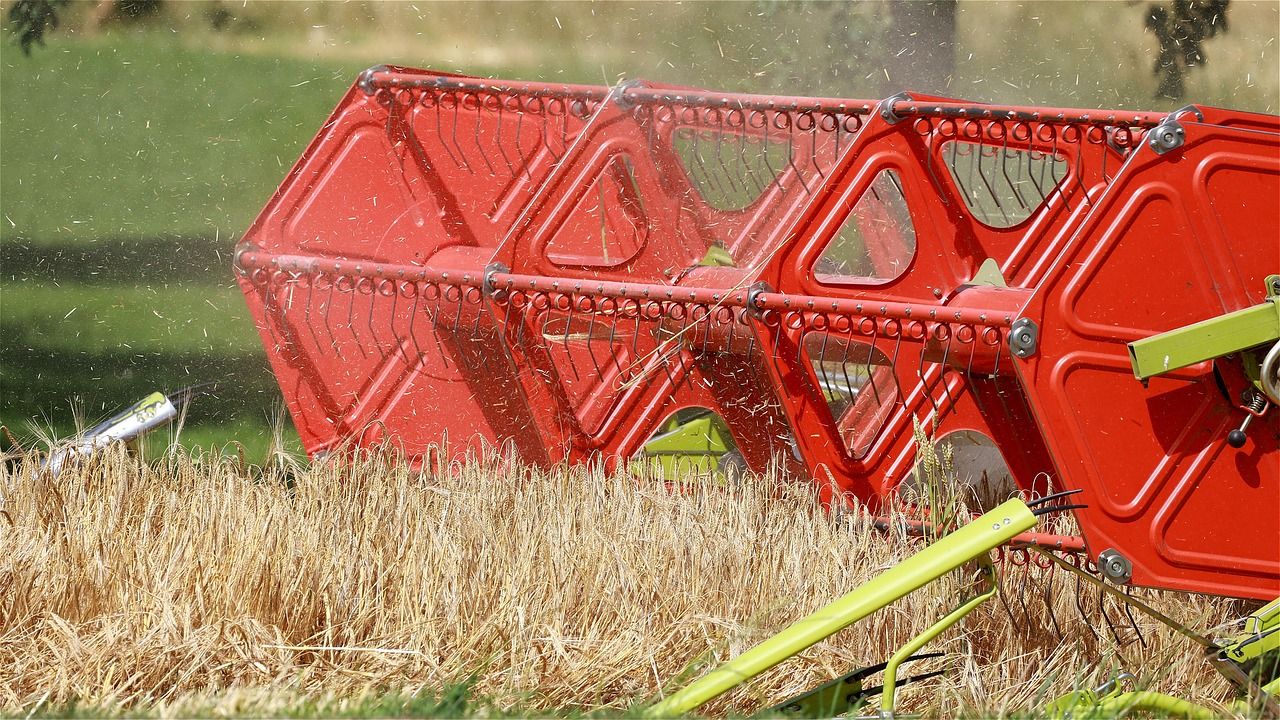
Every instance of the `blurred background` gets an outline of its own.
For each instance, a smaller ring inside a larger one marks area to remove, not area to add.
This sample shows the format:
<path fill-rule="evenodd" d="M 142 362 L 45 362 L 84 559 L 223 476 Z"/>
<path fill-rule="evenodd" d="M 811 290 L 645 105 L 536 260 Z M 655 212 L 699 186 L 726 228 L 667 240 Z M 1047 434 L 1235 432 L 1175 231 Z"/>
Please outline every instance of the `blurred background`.
<path fill-rule="evenodd" d="M 388 63 L 515 79 L 607 84 L 638 78 L 737 91 L 872 98 L 913 90 L 984 102 L 1170 110 L 1191 102 L 1273 113 L 1280 107 L 1280 3 L 1273 1 L 970 2 L 840 3 L 763 1 L 674 3 L 386 2 L 252 2 L 157 0 L 9 0 L 0 4 L 6 26 L 0 51 L 0 403 L 1 445 L 70 432 L 152 392 L 217 381 L 191 403 L 181 439 L 185 444 L 224 447 L 239 441 L 250 456 L 262 457 L 282 414 L 278 393 L 230 268 L 230 251 L 359 71 L 373 64 Z"/>

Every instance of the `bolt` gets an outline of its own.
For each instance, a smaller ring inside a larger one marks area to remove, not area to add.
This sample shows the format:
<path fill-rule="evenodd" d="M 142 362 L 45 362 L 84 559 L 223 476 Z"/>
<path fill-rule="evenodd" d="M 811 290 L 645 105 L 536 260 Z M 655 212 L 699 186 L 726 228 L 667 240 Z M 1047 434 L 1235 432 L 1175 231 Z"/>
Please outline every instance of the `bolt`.
<path fill-rule="evenodd" d="M 1025 344 L 1029 344 L 1032 339 L 1030 332 L 1024 332 L 1020 334 L 1018 339 L 1020 343 Z"/>
<path fill-rule="evenodd" d="M 1166 132 L 1163 136 L 1163 141 L 1167 144 L 1172 144 L 1174 141 L 1174 134 L 1171 132 Z"/>

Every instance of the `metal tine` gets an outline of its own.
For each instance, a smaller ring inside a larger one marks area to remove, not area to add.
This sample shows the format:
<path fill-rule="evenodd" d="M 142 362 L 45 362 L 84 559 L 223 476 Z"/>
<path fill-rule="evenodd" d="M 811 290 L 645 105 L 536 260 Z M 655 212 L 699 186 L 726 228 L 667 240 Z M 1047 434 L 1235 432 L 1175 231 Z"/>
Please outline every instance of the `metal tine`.
<path fill-rule="evenodd" d="M 740 187 L 734 172 L 730 171 L 725 162 L 724 157 L 724 147 L 726 131 L 725 128 L 725 114 L 721 112 L 717 114 L 718 122 L 718 126 L 715 132 L 716 152 L 716 160 L 725 178 L 726 182 L 732 189 L 735 194 L 741 193 L 746 187 Z"/>
<path fill-rule="evenodd" d="M 434 312 L 429 314 L 432 322 L 432 337 L 436 345 L 442 359 L 444 366 L 447 368 L 449 364 L 448 360 L 448 356 L 436 330 L 439 326 L 440 305 L 444 295 L 444 286 L 439 286 L 436 295 L 436 299 Z"/>
<path fill-rule="evenodd" d="M 1118 629 L 1107 611 L 1106 605 L 1107 595 L 1103 589 L 1099 586 L 1098 591 L 1098 597 L 1099 611 L 1106 623 L 1108 631 L 1117 645 L 1121 647 L 1127 644 L 1120 636 Z"/>
<path fill-rule="evenodd" d="M 407 355 L 404 345 L 403 340 L 398 333 L 396 328 L 399 296 L 399 280 L 392 280 L 393 286 L 393 292 L 391 298 L 391 307 L 390 322 L 391 332 L 394 348 L 407 363 L 410 359 Z"/>
<path fill-rule="evenodd" d="M 813 125 L 807 132 L 810 138 L 810 161 L 819 178 L 825 180 L 827 175 L 823 170 L 821 166 L 818 154 L 818 139 L 820 131 L 821 115 L 813 115 L 812 112 L 809 116 L 813 118 Z"/>
<path fill-rule="evenodd" d="M 745 123 L 749 122 L 746 118 L 750 116 L 744 115 L 744 131 L 739 137 L 739 159 L 745 176 L 750 179 L 755 188 L 754 195 L 758 197 L 763 194 L 764 190 L 772 181 L 764 181 L 761 176 L 757 173 L 756 168 L 760 163 L 760 159 L 758 155 L 754 158 L 749 157 L 747 146 L 757 144 L 763 149 L 765 145 L 765 140 L 751 137 L 746 131 Z"/>
<path fill-rule="evenodd" d="M 1050 494 L 1026 502 L 1027 508 L 1032 508 L 1049 503 L 1060 498 L 1067 497 L 1081 493 L 1083 489 L 1073 489 Z"/>
<path fill-rule="evenodd" d="M 916 370 L 916 374 L 924 393 L 932 409 L 935 423 L 939 421 L 940 409 L 934 397 L 934 387 L 926 379 L 924 371 L 928 344 L 927 335 L 921 339 L 921 348 Z M 899 332 L 899 339 L 901 336 L 902 328 Z"/>
<path fill-rule="evenodd" d="M 699 139 L 700 133 L 697 126 L 685 128 L 691 135 L 691 145 L 690 150 L 693 159 L 698 170 L 698 174 L 705 183 L 711 186 L 714 191 L 723 197 L 725 193 L 714 173 L 711 172 L 707 167 L 699 145 Z"/>
<path fill-rule="evenodd" d="M 955 403 L 955 399 L 951 394 L 947 377 L 948 362 L 954 333 L 950 325 L 946 325 L 947 329 L 947 338 L 940 365 L 940 381 L 949 407 L 954 407 Z"/>
<path fill-rule="evenodd" d="M 1012 193 L 1013 198 L 1016 199 L 1022 211 L 1028 212 L 1034 209 L 1028 206 L 1024 199 L 1018 186 L 1010 177 L 1008 171 L 1008 162 L 1011 152 L 1016 155 L 1016 151 L 1010 151 L 1008 146 L 1009 132 L 1007 127 L 1002 134 L 1003 140 L 1002 150 L 1000 155 L 1001 159 L 1001 172 Z M 1020 163 L 1015 163 L 1015 168 L 1020 167 Z"/>
<path fill-rule="evenodd" d="M 824 329 L 821 347 L 816 362 L 810 354 L 810 365 L 816 365 L 818 370 L 821 375 L 819 388 L 820 394 L 829 405 L 831 401 L 828 397 L 829 389 L 831 384 L 827 374 L 827 367 L 826 350 L 830 337 L 829 331 Z M 802 333 L 800 345 L 802 352 L 806 347 L 806 336 Z"/>
<path fill-rule="evenodd" d="M 795 161 L 796 152 L 795 133 L 795 119 L 788 111 L 785 115 L 788 119 L 787 127 L 788 131 L 787 147 L 788 149 L 788 166 L 793 170 L 797 180 L 807 195 L 813 195 L 805 180 L 804 174 Z M 781 114 L 787 111 L 777 111 Z"/>
<path fill-rule="evenodd" d="M 497 102 L 497 121 L 495 135 L 495 144 L 502 159 L 507 167 L 508 173 L 512 178 L 518 173 L 506 153 L 502 137 L 502 131 L 505 119 L 504 118 L 505 100 L 501 94 L 495 95 Z"/>
<path fill-rule="evenodd" d="M 639 356 L 639 344 L 641 316 L 643 313 L 643 306 L 637 300 L 632 339 L 631 356 L 629 366 L 634 366 Z"/>
<path fill-rule="evenodd" d="M 619 318 L 615 312 L 613 317 L 609 318 L 609 337 L 608 342 L 609 352 L 609 356 L 612 361 L 615 368 L 621 377 L 624 371 L 618 359 L 618 354 L 616 348 L 616 334 Z"/>
<path fill-rule="evenodd" d="M 894 350 L 890 365 L 892 377 L 897 391 L 897 403 L 902 404 L 905 408 L 906 402 L 906 394 L 903 390 L 897 369 L 897 360 L 900 354 L 902 339 L 902 334 L 900 330 L 895 339 Z M 931 405 L 934 402 L 930 396 L 930 398 Z"/>
<path fill-rule="evenodd" d="M 1076 143 L 1076 155 L 1073 175 L 1080 190 L 1085 204 L 1091 206 L 1093 202 L 1090 196 L 1089 189 L 1085 185 L 1082 178 L 1083 172 L 1083 143 L 1085 140 L 1083 133 L 1078 136 Z"/>
<path fill-rule="evenodd" d="M 597 374 L 597 379 L 603 383 L 603 373 L 596 358 L 592 341 L 594 334 L 594 326 L 596 313 L 592 312 L 589 315 L 586 343 L 587 352 Z M 571 301 L 571 312 L 574 304 Z M 566 352 L 567 350 L 567 339 L 566 341 Z"/>
<path fill-rule="evenodd" d="M 850 347 L 853 345 L 853 324 L 851 320 L 843 346 L 840 363 L 840 367 L 846 390 L 852 402 L 856 397 L 858 390 L 853 387 L 853 382 L 848 373 L 848 356 Z"/>
<path fill-rule="evenodd" d="M 978 186 L 975 180 L 975 173 L 977 173 L 980 165 L 980 160 L 976 163 L 973 158 L 976 151 L 971 146 L 974 144 L 965 142 L 968 147 L 965 156 L 970 158 L 969 167 L 969 187 L 973 189 L 971 198 L 976 205 L 979 198 Z M 991 219 L 989 212 L 984 203 L 979 205 L 983 207 L 984 221 Z"/>
<path fill-rule="evenodd" d="M 386 355 L 383 349 L 383 345 L 376 332 L 373 321 L 375 309 L 377 303 L 378 291 L 376 283 L 374 283 L 369 294 L 369 311 L 366 318 L 366 324 L 375 348 L 379 354 L 380 357 L 385 359 Z"/>
<path fill-rule="evenodd" d="M 1076 586 L 1075 591 L 1073 594 L 1075 607 L 1082 622 L 1098 640 L 1103 640 L 1102 636 L 1093 626 L 1093 621 L 1089 618 L 1083 603 L 1084 594 L 1082 588 L 1083 581 L 1081 577 L 1073 574 Z"/>
<path fill-rule="evenodd" d="M 984 206 L 975 202 L 976 196 L 961 177 L 961 173 L 957 167 L 957 157 L 968 157 L 967 153 L 961 155 L 960 148 L 962 142 L 956 139 L 951 141 L 951 157 L 949 163 L 955 181 L 960 190 L 966 204 L 970 207 L 972 212 L 985 222 L 988 220 L 987 212 Z M 972 162 L 969 167 L 972 169 Z M 932 157 L 932 153 L 928 154 Z"/>
<path fill-rule="evenodd" d="M 986 155 L 986 130 L 980 128 L 979 135 L 979 146 L 977 152 L 977 172 L 997 209 L 1000 213 L 1003 219 L 1005 225 L 1009 225 L 1009 216 L 1004 207 L 998 194 L 993 187 L 987 176 L 987 172 L 983 166 L 983 159 Z"/>
<path fill-rule="evenodd" d="M 935 132 L 932 123 L 930 123 L 926 144 L 926 172 L 935 188 L 944 187 L 936 166 L 935 155 L 939 158 L 943 157 L 945 141 L 939 132 Z M 966 193 L 963 184 L 960 180 L 957 172 L 951 172 L 952 176 L 961 190 L 962 194 Z M 954 168 L 957 140 L 951 140 L 952 156 L 951 167 Z M 937 193 L 938 199 L 945 205 L 949 205 L 946 193 Z"/>
<path fill-rule="evenodd" d="M 879 333 L 879 320 L 873 317 L 873 328 L 872 337 L 866 350 L 866 363 L 864 371 L 867 379 L 864 384 L 870 386 L 875 397 L 877 405 L 883 404 L 883 399 L 880 395 L 879 389 L 873 373 L 872 363 L 877 347 L 876 343 Z M 896 368 L 894 373 L 896 377 Z"/>
<path fill-rule="evenodd" d="M 355 341 L 357 349 L 360 353 L 362 358 L 368 357 L 358 334 L 354 320 L 354 305 L 357 292 L 354 280 L 352 286 L 349 292 L 350 298 L 348 308 L 348 315 L 347 320 L 349 329 Z"/>
<path fill-rule="evenodd" d="M 416 327 L 418 320 L 419 305 L 421 298 L 422 290 L 415 285 L 415 290 L 414 299 L 410 313 L 410 317 L 408 329 L 408 334 L 416 352 L 416 357 L 413 364 L 415 366 L 422 363 L 424 355 L 416 333 Z"/>
<path fill-rule="evenodd" d="M 1060 639 L 1064 639 L 1065 637 L 1057 617 L 1053 602 L 1053 600 L 1056 596 L 1053 591 L 1055 579 L 1058 573 L 1051 571 L 1044 573 L 1046 580 L 1043 596 L 1043 601 L 1045 605 L 1049 619 L 1053 627 L 1055 635 Z"/>
<path fill-rule="evenodd" d="M 321 345 L 313 325 L 311 317 L 313 308 L 314 287 L 315 281 L 317 276 L 313 276 L 308 283 L 308 287 L 307 296 L 305 300 L 304 321 L 312 338 L 317 350 L 321 350 Z"/>
<path fill-rule="evenodd" d="M 570 300 L 565 328 L 562 343 L 566 357 L 574 376 L 575 381 L 580 380 L 580 375 L 578 371 L 569 347 L 569 337 L 572 331 L 572 327 L 574 308 L 575 303 L 570 295 Z M 588 352 L 590 355 L 590 337 L 588 336 L 587 342 Z M 594 356 L 592 360 L 594 364 Z"/>
<path fill-rule="evenodd" d="M 435 122 L 439 143 L 454 163 L 456 167 L 464 167 L 464 165 L 452 151 L 443 131 L 441 118 L 443 114 L 443 107 L 441 105 L 443 94 L 435 97 L 434 106 L 434 111 Z"/>
<path fill-rule="evenodd" d="M 1128 603 L 1121 603 L 1121 607 L 1129 621 L 1140 646 L 1145 649 L 1147 646 L 1144 636 L 1132 613 L 1132 609 Z M 1132 595 L 1132 588 L 1126 586 L 1125 591 L 1125 595 Z"/>
<path fill-rule="evenodd" d="M 550 101 L 544 100 L 541 104 L 540 108 L 542 117 L 542 129 L 541 136 L 543 145 L 556 162 L 560 161 L 561 156 L 553 146 L 550 140 L 549 130 L 550 120 Z"/>
<path fill-rule="evenodd" d="M 764 122 L 761 146 L 762 150 L 761 155 L 765 167 L 768 171 L 771 179 L 770 182 L 776 185 L 780 191 L 784 189 L 779 172 L 773 168 L 768 156 L 769 154 L 769 129 L 772 122 L 770 119 L 767 111 L 763 111 Z M 791 149 L 788 145 L 788 155 Z"/>
<path fill-rule="evenodd" d="M 470 174 L 474 174 L 474 170 L 462 147 L 457 138 L 457 131 L 459 120 L 459 112 L 462 102 L 460 97 L 455 97 L 453 105 L 453 121 L 451 131 L 452 142 L 458 151 L 464 165 Z"/>
<path fill-rule="evenodd" d="M 485 314 L 485 307 L 483 294 L 475 304 L 475 310 L 476 316 L 472 326 L 472 338 L 479 338 L 480 327 Z"/>
<path fill-rule="evenodd" d="M 738 316 L 737 312 L 731 309 L 728 334 L 728 338 L 725 352 L 729 354 L 733 354 L 736 329 L 738 322 Z"/>
<path fill-rule="evenodd" d="M 485 149 L 481 141 L 481 135 L 480 130 L 484 108 L 483 97 L 480 93 L 475 94 L 477 106 L 475 112 L 475 119 L 473 125 L 473 130 L 474 140 L 478 154 L 485 164 L 491 177 L 496 175 L 496 171 L 488 157 L 489 153 Z"/>
<path fill-rule="evenodd" d="M 1059 149 L 1058 145 L 1060 137 L 1060 133 L 1055 129 L 1049 164 L 1051 178 L 1053 181 L 1053 187 L 1051 192 L 1055 191 L 1068 210 L 1072 209 L 1069 201 L 1062 190 L 1062 184 L 1057 172 Z"/>
<path fill-rule="evenodd" d="M 340 347 L 333 332 L 330 318 L 333 302 L 333 296 L 335 291 L 336 283 L 331 281 L 324 307 L 324 326 L 330 340 L 331 347 L 341 360 L 345 360 Z"/>
<path fill-rule="evenodd" d="M 517 105 L 517 110 L 516 114 L 517 120 L 515 135 L 516 154 L 520 161 L 520 165 L 524 172 L 527 180 L 532 181 L 530 166 L 532 158 L 536 156 L 536 149 L 526 158 L 523 148 L 522 136 L 523 120 L 526 114 L 525 109 L 525 101 L 518 95 L 514 95 Z"/>
<path fill-rule="evenodd" d="M 464 292 L 462 287 L 458 285 L 458 293 L 457 308 L 455 309 L 454 320 L 451 330 L 455 336 L 457 334 L 460 326 L 463 308 L 463 300 Z"/>
<path fill-rule="evenodd" d="M 1027 158 L 1026 165 L 1026 177 L 1036 189 L 1036 193 L 1038 197 L 1037 208 L 1046 201 L 1048 194 L 1044 189 L 1042 184 L 1044 169 L 1046 165 L 1044 161 L 1045 155 L 1035 150 L 1033 146 L 1029 145 L 1029 149 L 1026 154 Z M 1032 164 L 1037 161 L 1040 161 L 1040 169 L 1041 177 L 1037 180 L 1036 171 Z M 1032 139 L 1034 139 L 1034 131 L 1028 130 L 1032 135 Z"/>
<path fill-rule="evenodd" d="M 525 329 L 528 322 L 528 315 L 531 311 L 532 301 L 528 301 L 523 307 L 516 310 L 519 316 L 517 320 L 517 327 L 515 344 L 518 346 L 523 346 Z"/>

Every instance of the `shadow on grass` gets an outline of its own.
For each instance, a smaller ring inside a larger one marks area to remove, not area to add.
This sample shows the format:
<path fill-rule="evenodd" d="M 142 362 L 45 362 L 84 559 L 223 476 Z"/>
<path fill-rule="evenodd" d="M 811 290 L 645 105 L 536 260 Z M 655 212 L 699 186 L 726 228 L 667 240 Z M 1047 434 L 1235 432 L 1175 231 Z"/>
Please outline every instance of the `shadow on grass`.
<path fill-rule="evenodd" d="M 87 422 L 106 416 L 158 389 L 170 393 L 201 383 L 217 383 L 207 387 L 193 400 L 186 422 L 193 424 L 260 422 L 265 427 L 280 404 L 280 392 L 263 355 L 226 355 L 174 352 L 133 353 L 125 349 L 108 351 L 66 351 L 26 348 L 4 343 L 0 348 L 0 422 L 19 435 L 29 434 L 32 425 L 65 433 L 74 430 L 73 403 L 82 407 Z M 0 324 L 0 337 L 22 337 L 20 329 Z"/>
<path fill-rule="evenodd" d="M 6 239 L 0 246 L 0 264 L 5 276 L 32 280 L 69 281 L 86 284 L 137 284 L 156 281 L 173 282 L 187 281 L 208 282 L 212 278 L 229 281 L 234 277 L 231 265 L 235 239 L 226 237 L 185 237 L 177 236 L 123 237 L 102 239 L 82 244 L 51 245 L 22 238 Z"/>

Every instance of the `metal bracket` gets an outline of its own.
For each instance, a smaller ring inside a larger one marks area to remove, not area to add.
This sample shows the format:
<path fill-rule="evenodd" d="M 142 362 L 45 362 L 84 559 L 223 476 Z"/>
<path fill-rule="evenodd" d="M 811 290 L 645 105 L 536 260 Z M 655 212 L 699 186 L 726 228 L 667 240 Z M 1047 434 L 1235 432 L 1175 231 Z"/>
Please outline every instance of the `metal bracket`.
<path fill-rule="evenodd" d="M 387 71 L 389 69 L 386 64 L 372 66 L 361 72 L 357 81 L 357 85 L 365 95 L 372 95 L 376 92 L 376 88 L 372 85 L 372 78 L 375 73 Z"/>
<path fill-rule="evenodd" d="M 1181 146 L 1185 143 L 1185 130 L 1177 120 L 1167 120 L 1150 130 L 1148 143 L 1157 154 L 1162 155 Z"/>
<path fill-rule="evenodd" d="M 1010 349 L 1013 355 L 1021 359 L 1029 358 L 1037 352 L 1038 342 L 1038 326 L 1031 319 L 1023 317 L 1016 320 L 1012 325 L 1009 340 Z"/>
<path fill-rule="evenodd" d="M 1174 111 L 1167 116 L 1165 122 L 1173 121 L 1184 113 L 1193 113 L 1197 122 L 1204 123 L 1204 115 L 1198 106 L 1192 104 L 1188 104 Z"/>
<path fill-rule="evenodd" d="M 758 281 L 749 287 L 747 293 L 747 312 L 754 317 L 759 317 L 761 311 L 756 302 L 759 295 L 766 293 L 773 292 L 773 290 L 769 284 L 763 281 Z"/>
<path fill-rule="evenodd" d="M 626 98 L 627 91 L 636 88 L 645 87 L 646 83 L 642 80 L 633 78 L 619 83 L 610 88 L 608 99 L 614 103 L 617 107 L 623 110 L 629 110 L 636 104 Z"/>
<path fill-rule="evenodd" d="M 900 92 L 881 101 L 880 106 L 880 117 L 886 122 L 891 125 L 898 123 L 904 118 L 894 113 L 892 107 L 895 102 L 902 101 L 913 101 L 908 93 L 904 92 Z"/>
<path fill-rule="evenodd" d="M 510 269 L 504 263 L 494 261 L 485 267 L 484 272 L 483 292 L 487 295 L 491 295 L 496 290 L 496 286 L 493 279 L 494 275 L 500 273 L 510 273 Z"/>
<path fill-rule="evenodd" d="M 1097 565 L 1106 579 L 1116 584 L 1127 584 L 1131 580 L 1133 567 L 1131 561 L 1115 549 L 1109 548 L 1100 553 L 1097 561 Z"/>

